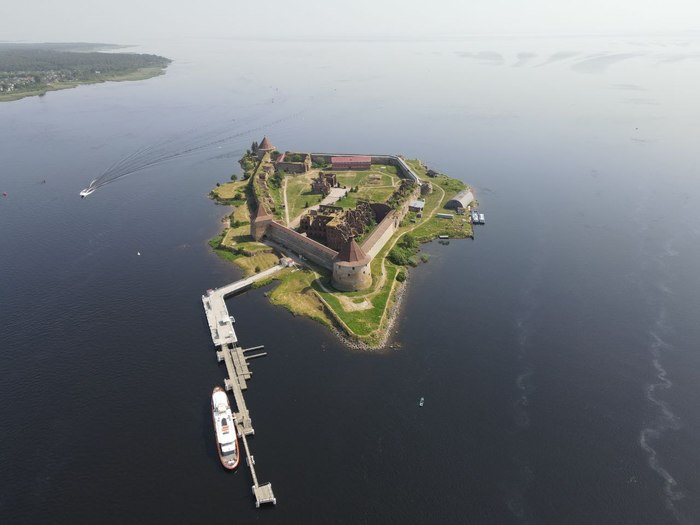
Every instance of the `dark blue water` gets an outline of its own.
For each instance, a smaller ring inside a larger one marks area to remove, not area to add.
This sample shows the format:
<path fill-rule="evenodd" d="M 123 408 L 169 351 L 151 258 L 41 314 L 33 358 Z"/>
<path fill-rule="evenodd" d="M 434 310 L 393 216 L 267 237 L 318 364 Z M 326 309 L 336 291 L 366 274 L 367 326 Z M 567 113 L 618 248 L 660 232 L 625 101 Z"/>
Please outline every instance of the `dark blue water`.
<path fill-rule="evenodd" d="M 175 59 L 165 76 L 142 82 L 90 86 L 0 105 L 0 204 L 0 522 L 5 523 L 253 523 L 700 523 L 700 350 L 700 225 L 697 138 L 699 75 L 695 39 L 502 40 L 407 43 L 189 41 L 153 42 L 142 48 Z M 204 290 L 237 279 L 238 271 L 212 254 L 206 244 L 227 211 L 206 198 L 211 186 L 237 172 L 237 157 L 265 132 L 280 149 L 403 153 L 473 184 L 487 220 L 473 241 L 426 245 L 431 262 L 413 270 L 394 338 L 401 348 L 383 353 L 349 352 L 326 329 L 270 305 L 260 289 L 229 300 L 244 345 L 264 344 L 270 355 L 252 363 L 254 375 L 246 395 L 257 435 L 250 441 L 261 480 L 272 482 L 279 505 L 256 511 L 246 469 L 225 473 L 216 458 L 208 404 L 212 386 L 223 382 L 224 368 L 216 362 L 199 296 Z M 240 131 L 263 128 L 220 147 L 158 166 L 110 185 L 81 202 L 77 193 L 110 164 L 140 147 L 173 137 L 198 136 L 213 128 Z"/>

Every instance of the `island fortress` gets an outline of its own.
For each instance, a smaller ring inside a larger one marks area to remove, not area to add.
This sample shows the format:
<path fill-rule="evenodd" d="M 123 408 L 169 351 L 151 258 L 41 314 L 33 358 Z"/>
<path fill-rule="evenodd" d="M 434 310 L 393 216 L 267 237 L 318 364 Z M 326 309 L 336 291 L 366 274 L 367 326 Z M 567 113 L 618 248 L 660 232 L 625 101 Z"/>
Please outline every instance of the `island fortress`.
<path fill-rule="evenodd" d="M 257 154 L 260 164 L 251 177 L 251 184 L 255 210 L 251 212 L 250 234 L 257 241 L 268 239 L 290 250 L 296 255 L 332 272 L 331 284 L 339 291 L 355 291 L 367 289 L 372 285 L 372 274 L 370 264 L 399 227 L 411 204 L 420 194 L 429 192 L 429 183 L 423 183 L 404 160 L 399 155 L 380 155 L 325 153 L 291 154 L 279 154 L 266 136 L 260 144 Z M 309 211 L 301 220 L 301 231 L 297 231 L 273 216 L 269 199 L 264 195 L 264 179 L 277 169 L 290 173 L 306 173 L 312 166 L 324 166 L 324 171 L 319 176 L 318 188 L 331 187 L 336 178 L 324 172 L 336 170 L 367 170 L 372 165 L 394 166 L 402 181 L 392 196 L 386 203 L 358 202 L 357 209 L 345 210 L 332 206 L 323 205 Z M 358 231 L 357 224 L 373 225 L 369 231 Z M 360 245 L 355 239 L 358 233 L 366 233 Z"/>

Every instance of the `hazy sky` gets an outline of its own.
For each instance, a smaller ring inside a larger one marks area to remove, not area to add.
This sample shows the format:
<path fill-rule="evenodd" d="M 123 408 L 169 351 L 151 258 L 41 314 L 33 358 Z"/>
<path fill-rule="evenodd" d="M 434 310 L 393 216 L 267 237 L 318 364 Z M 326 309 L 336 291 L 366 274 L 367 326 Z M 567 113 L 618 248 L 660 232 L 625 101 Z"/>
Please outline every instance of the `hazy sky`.
<path fill-rule="evenodd" d="M 2 0 L 0 23 L 0 40 L 53 41 L 89 41 L 132 43 L 153 37 L 221 37 L 378 36 L 398 37 L 506 33 L 528 34 L 637 33 L 699 30 L 700 26 L 700 0 L 343 0 L 111 0 L 23 0 L 16 2 Z"/>

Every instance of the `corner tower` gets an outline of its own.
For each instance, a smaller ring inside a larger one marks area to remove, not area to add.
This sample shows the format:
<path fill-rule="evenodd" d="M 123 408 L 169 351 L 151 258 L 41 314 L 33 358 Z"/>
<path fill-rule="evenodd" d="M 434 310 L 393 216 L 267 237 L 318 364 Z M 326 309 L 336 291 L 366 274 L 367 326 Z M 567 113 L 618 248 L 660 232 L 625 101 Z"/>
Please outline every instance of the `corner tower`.
<path fill-rule="evenodd" d="M 276 148 L 269 140 L 265 135 L 259 145 L 257 153 L 258 159 L 262 159 L 267 152 L 272 153 Z"/>
<path fill-rule="evenodd" d="M 372 280 L 370 265 L 371 259 L 355 241 L 354 236 L 352 236 L 341 249 L 333 264 L 332 286 L 341 291 L 355 291 L 367 289 L 371 286 Z"/>

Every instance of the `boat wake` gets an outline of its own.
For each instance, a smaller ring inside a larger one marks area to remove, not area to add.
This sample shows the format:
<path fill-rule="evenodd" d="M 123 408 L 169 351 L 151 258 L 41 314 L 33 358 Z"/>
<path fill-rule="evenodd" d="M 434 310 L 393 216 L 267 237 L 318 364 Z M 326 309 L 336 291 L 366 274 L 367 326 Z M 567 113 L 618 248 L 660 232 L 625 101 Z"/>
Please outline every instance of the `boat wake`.
<path fill-rule="evenodd" d="M 246 137 L 250 138 L 255 133 L 297 117 L 307 110 L 302 110 L 293 114 L 249 128 L 236 131 L 232 133 L 232 121 L 216 130 L 198 134 L 191 132 L 183 133 L 165 140 L 137 150 L 126 156 L 116 161 L 79 193 L 81 198 L 86 198 L 98 189 L 127 177 L 162 164 L 196 154 L 217 147 L 236 145 L 234 141 Z"/>

